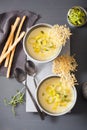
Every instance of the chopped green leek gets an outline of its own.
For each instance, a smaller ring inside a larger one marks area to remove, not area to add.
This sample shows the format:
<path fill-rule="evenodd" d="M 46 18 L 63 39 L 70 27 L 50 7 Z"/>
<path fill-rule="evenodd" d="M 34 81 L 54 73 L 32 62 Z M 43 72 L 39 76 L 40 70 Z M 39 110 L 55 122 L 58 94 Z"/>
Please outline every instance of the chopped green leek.
<path fill-rule="evenodd" d="M 86 21 L 86 15 L 83 9 L 79 7 L 74 7 L 70 9 L 68 16 L 69 21 L 74 25 L 78 25 L 76 26 L 83 25 Z"/>

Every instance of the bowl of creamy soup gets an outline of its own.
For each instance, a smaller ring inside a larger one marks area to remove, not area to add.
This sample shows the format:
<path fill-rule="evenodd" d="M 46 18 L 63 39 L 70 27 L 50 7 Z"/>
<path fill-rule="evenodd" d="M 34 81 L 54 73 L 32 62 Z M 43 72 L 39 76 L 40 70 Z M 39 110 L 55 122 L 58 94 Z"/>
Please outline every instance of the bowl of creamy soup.
<path fill-rule="evenodd" d="M 36 96 L 37 102 L 42 111 L 43 111 L 49 115 L 54 116 L 58 116 L 63 115 L 71 111 L 71 110 L 74 106 L 76 102 L 77 96 L 76 88 L 74 87 L 68 86 L 64 85 L 60 79 L 60 77 L 56 76 L 50 76 L 48 77 L 41 81 L 41 82 L 37 88 L 36 92 Z"/>
<path fill-rule="evenodd" d="M 29 59 L 30 59 L 37 62 L 42 63 L 48 62 L 53 60 L 54 59 L 58 56 L 62 48 L 62 46 L 60 47 L 58 47 L 51 37 L 50 38 L 49 32 L 52 26 L 52 25 L 44 23 L 39 23 L 41 24 L 37 24 L 28 29 L 28 30 L 23 40 L 23 47 L 25 52 Z"/>

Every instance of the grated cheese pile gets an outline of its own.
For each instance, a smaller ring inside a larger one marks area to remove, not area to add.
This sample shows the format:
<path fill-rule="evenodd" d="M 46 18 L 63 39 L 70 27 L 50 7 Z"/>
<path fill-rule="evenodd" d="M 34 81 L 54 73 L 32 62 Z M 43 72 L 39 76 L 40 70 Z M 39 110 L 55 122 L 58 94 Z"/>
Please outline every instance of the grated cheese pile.
<path fill-rule="evenodd" d="M 75 58 L 72 56 L 67 55 L 63 55 L 61 56 L 56 58 L 53 62 L 53 73 L 60 75 L 62 81 L 65 82 L 65 86 L 67 84 L 69 86 L 73 86 L 77 84 L 77 81 L 73 72 L 75 72 L 77 67 L 77 64 Z"/>
<path fill-rule="evenodd" d="M 64 46 L 68 38 L 69 40 L 71 33 L 70 34 L 70 29 L 65 26 L 67 25 L 63 25 L 59 26 L 58 24 L 56 25 L 55 25 L 50 29 L 49 34 L 52 39 L 53 39 L 54 43 L 55 43 L 60 46 L 64 45 L 62 46 Z"/>

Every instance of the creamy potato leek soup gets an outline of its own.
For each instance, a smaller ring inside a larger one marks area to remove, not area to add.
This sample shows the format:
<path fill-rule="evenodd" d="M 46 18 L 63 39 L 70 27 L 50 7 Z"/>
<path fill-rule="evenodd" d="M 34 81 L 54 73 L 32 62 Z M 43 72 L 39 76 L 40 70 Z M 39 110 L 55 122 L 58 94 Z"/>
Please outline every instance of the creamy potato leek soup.
<path fill-rule="evenodd" d="M 49 33 L 50 27 L 44 26 L 40 26 L 36 28 L 31 31 L 28 36 L 26 40 L 26 48 L 29 55 L 33 58 L 37 60 L 44 61 L 44 60 L 48 60 L 54 57 L 58 53 L 59 49 L 55 43 L 53 41 L 51 37 L 50 39 Z"/>
<path fill-rule="evenodd" d="M 48 78 L 42 82 L 37 92 L 37 98 L 40 105 L 43 109 L 50 113 L 55 114 L 64 112 L 71 106 L 74 99 L 74 94 L 73 87 L 64 86 L 61 81 L 60 78 L 56 77 L 52 77 Z"/>

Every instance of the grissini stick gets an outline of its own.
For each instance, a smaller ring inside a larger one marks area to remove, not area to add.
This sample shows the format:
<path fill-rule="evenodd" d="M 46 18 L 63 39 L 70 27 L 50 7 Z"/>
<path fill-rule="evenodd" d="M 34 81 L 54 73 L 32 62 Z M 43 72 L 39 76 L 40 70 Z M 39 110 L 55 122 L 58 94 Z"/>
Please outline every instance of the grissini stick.
<path fill-rule="evenodd" d="M 0 57 L 5 53 L 8 48 L 10 42 L 12 38 L 12 36 L 14 33 L 18 24 L 20 20 L 20 17 L 17 17 L 14 24 L 11 32 L 10 33 L 6 43 L 4 47 Z"/>
<path fill-rule="evenodd" d="M 6 58 L 5 62 L 4 67 L 8 67 L 9 62 L 10 58 L 10 52 Z M 12 45 L 14 39 L 14 35 L 13 33 L 12 38 L 11 40 L 8 48 Z"/>
<path fill-rule="evenodd" d="M 9 63 L 7 71 L 7 76 L 5 77 L 9 78 L 10 77 L 10 73 L 13 60 L 16 47 L 12 50 Z M 15 39 L 15 41 L 18 37 L 22 28 L 24 22 L 26 18 L 26 16 L 23 16 L 23 17 L 18 28 Z"/>
<path fill-rule="evenodd" d="M 18 28 L 15 39 L 15 41 L 18 37 L 22 28 L 24 22 L 26 18 L 26 16 L 23 16 L 23 17 Z"/>
<path fill-rule="evenodd" d="M 5 55 L 4 53 L 0 58 L 0 65 L 7 56 L 14 48 L 20 41 L 24 36 L 25 34 L 25 32 L 23 31 L 13 44 L 14 45 L 11 45 L 7 51 L 6 53 L 5 51 Z"/>

